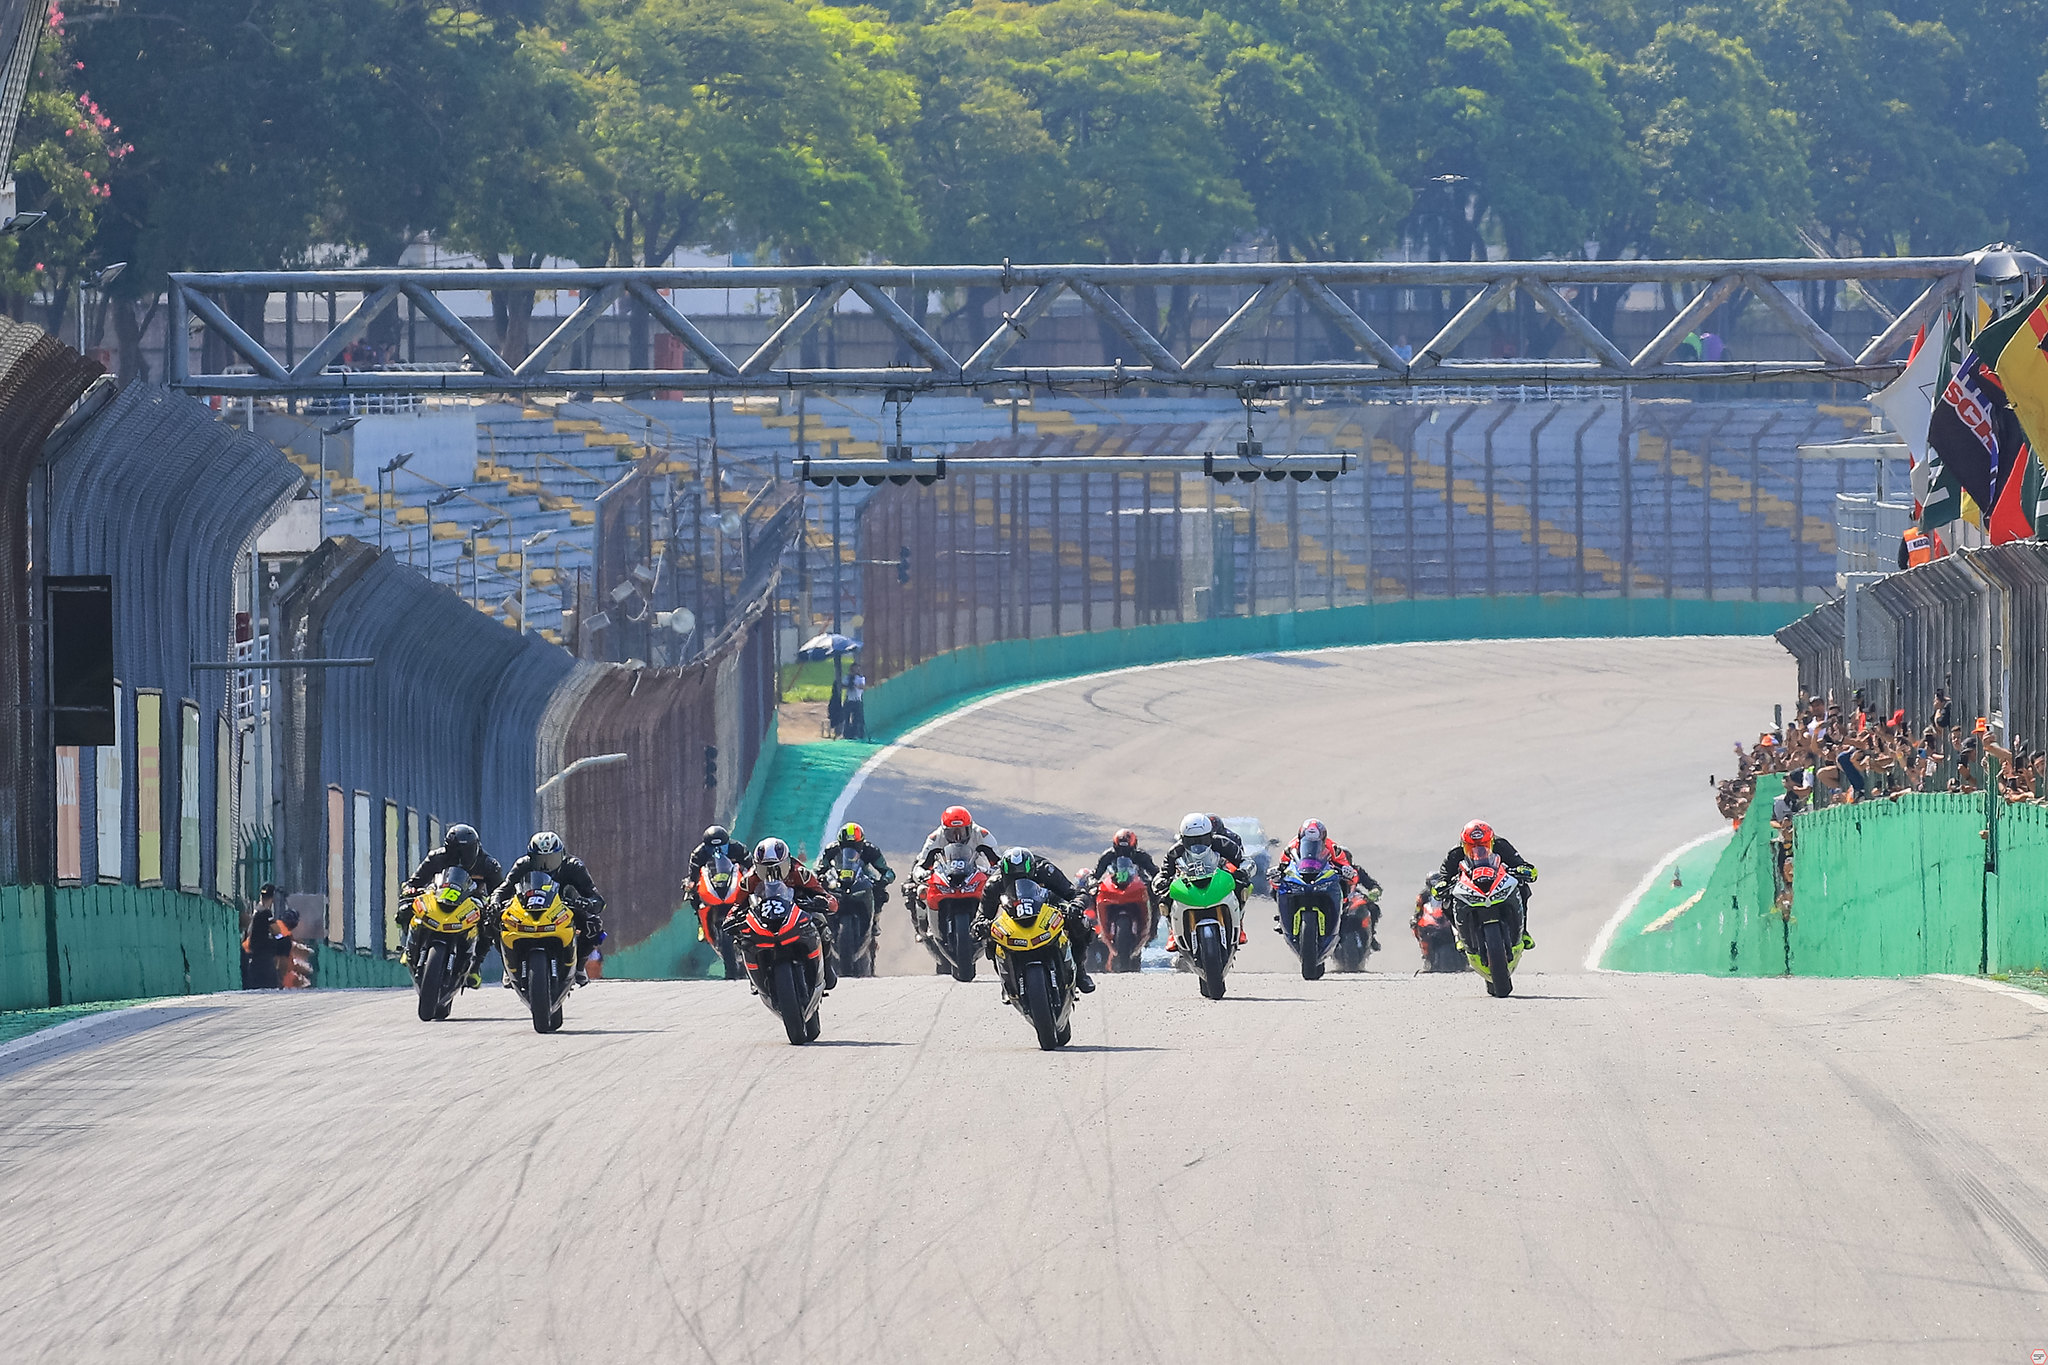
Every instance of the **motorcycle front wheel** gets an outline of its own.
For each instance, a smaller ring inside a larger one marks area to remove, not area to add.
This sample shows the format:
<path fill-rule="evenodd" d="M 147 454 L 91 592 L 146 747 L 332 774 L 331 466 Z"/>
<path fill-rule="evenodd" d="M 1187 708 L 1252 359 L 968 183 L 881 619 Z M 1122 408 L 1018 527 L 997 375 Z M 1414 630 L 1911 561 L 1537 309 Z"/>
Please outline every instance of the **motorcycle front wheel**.
<path fill-rule="evenodd" d="M 1300 920 L 1300 928 L 1296 941 L 1297 952 L 1300 960 L 1302 979 L 1310 981 L 1320 980 L 1324 973 L 1325 968 L 1321 953 L 1321 930 L 1312 926 L 1305 912 Z"/>
<path fill-rule="evenodd" d="M 1050 974 L 1043 962 L 1028 962 L 1024 967 L 1023 994 L 1027 1012 L 1033 1024 L 1039 1046 L 1043 1050 L 1055 1050 L 1059 1045 L 1057 1020 Z"/>
<path fill-rule="evenodd" d="M 1488 968 L 1488 992 L 1497 997 L 1507 997 L 1513 992 L 1505 930 L 1501 923 L 1494 921 L 1485 925 L 1483 940 L 1483 956 Z"/>
<path fill-rule="evenodd" d="M 526 954 L 526 992 L 533 1026 L 536 1032 L 544 1034 L 554 1031 L 559 1015 L 553 1004 L 553 976 L 551 960 L 545 947 L 535 945 Z"/>
<path fill-rule="evenodd" d="M 442 997 L 449 968 L 450 950 L 446 943 L 436 942 L 428 949 L 426 961 L 419 975 L 417 1009 L 421 1022 L 433 1022 L 440 1016 Z"/>
<path fill-rule="evenodd" d="M 805 1013 L 808 994 L 806 990 L 801 967 L 796 962 L 784 961 L 775 966 L 773 981 L 773 996 L 779 1015 L 784 1023 L 788 1041 L 793 1045 L 802 1045 L 812 1039 Z"/>
<path fill-rule="evenodd" d="M 977 955 L 971 918 L 963 913 L 956 913 L 952 920 L 948 949 L 952 962 L 952 974 L 957 981 L 970 984 L 976 977 Z"/>
<path fill-rule="evenodd" d="M 1223 1000 L 1226 990 L 1225 975 L 1227 956 L 1221 935 L 1222 929 L 1214 922 L 1206 922 L 1197 928 L 1196 958 L 1202 996 L 1214 1000 Z"/>

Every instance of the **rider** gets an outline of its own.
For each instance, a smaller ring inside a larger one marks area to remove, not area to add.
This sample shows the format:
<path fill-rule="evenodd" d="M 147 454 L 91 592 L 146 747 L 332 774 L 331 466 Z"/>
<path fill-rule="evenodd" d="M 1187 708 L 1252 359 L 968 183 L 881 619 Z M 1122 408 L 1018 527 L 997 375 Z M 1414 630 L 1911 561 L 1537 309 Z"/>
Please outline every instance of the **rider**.
<path fill-rule="evenodd" d="M 1234 875 L 1240 923 L 1252 874 L 1243 866 L 1242 845 L 1212 815 L 1192 811 L 1180 822 L 1178 839 L 1169 849 L 1153 882 L 1154 895 L 1163 903 L 1167 900 L 1167 892 L 1187 855 L 1195 849 L 1210 848 Z M 1177 951 L 1173 931 L 1169 927 L 1168 952 Z M 1244 930 L 1240 927 L 1240 943 L 1245 941 Z"/>
<path fill-rule="evenodd" d="M 545 872 L 565 891 L 563 898 L 573 916 L 577 936 L 574 984 L 581 987 L 589 982 L 584 966 L 591 952 L 606 938 L 600 913 L 606 901 L 597 891 L 584 861 L 568 853 L 559 834 L 543 830 L 533 835 L 526 851 L 508 871 L 496 903 L 500 910 L 517 894 L 520 883 L 534 872 Z M 510 989 L 514 984 L 511 972 L 506 972 L 504 984 Z"/>
<path fill-rule="evenodd" d="M 815 874 L 793 855 L 785 840 L 772 837 L 764 839 L 753 850 L 749 869 L 742 881 L 743 899 L 730 911 L 724 926 L 728 935 L 736 938 L 745 918 L 748 898 L 760 894 L 769 881 L 779 881 L 791 889 L 800 910 L 819 933 L 825 990 L 829 992 L 838 984 L 830 915 L 837 902 Z"/>
<path fill-rule="evenodd" d="M 1344 886 L 1344 902 L 1347 909 L 1358 910 L 1358 901 L 1363 900 L 1371 951 L 1380 951 L 1376 931 L 1380 916 L 1379 899 L 1382 887 L 1357 864 L 1352 854 L 1329 838 L 1326 823 L 1313 817 L 1302 823 L 1295 841 L 1283 849 L 1272 874 L 1276 880 L 1285 876 L 1291 863 L 1299 857 L 1322 858 L 1338 867 Z"/>
<path fill-rule="evenodd" d="M 851 849 L 858 852 L 862 864 L 869 869 L 875 881 L 874 904 L 877 911 L 887 902 L 887 888 L 895 879 L 896 875 L 877 845 L 866 839 L 863 826 L 850 822 L 840 829 L 837 839 L 823 848 L 816 862 L 816 869 L 821 876 L 835 864 L 841 851 Z"/>
<path fill-rule="evenodd" d="M 1491 826 L 1482 820 L 1475 819 L 1465 824 L 1459 843 L 1449 850 L 1436 877 L 1432 879 L 1431 887 L 1439 892 L 1454 880 L 1465 863 L 1491 854 L 1518 880 L 1520 887 L 1523 928 L 1522 947 L 1525 951 L 1535 948 L 1534 940 L 1529 931 L 1529 911 L 1530 889 L 1538 874 L 1536 868 L 1522 857 L 1510 841 L 1496 835 Z"/>
<path fill-rule="evenodd" d="M 497 890 L 505 876 L 498 861 L 483 850 L 478 830 L 466 824 L 456 824 L 445 831 L 442 845 L 428 853 L 401 889 L 400 900 L 394 919 L 405 942 L 405 955 L 411 953 L 410 930 L 414 900 L 439 873 L 456 868 L 467 871 L 486 895 Z M 481 984 L 480 965 L 491 944 L 480 931 L 478 949 L 467 983 L 472 990 Z"/>
<path fill-rule="evenodd" d="M 1098 859 L 1093 872 L 1093 879 L 1100 881 L 1119 858 L 1129 858 L 1137 870 L 1149 880 L 1158 877 L 1159 869 L 1151 855 L 1140 848 L 1137 834 L 1129 828 L 1117 830 L 1109 847 Z"/>
<path fill-rule="evenodd" d="M 1035 855 L 1028 848 L 1016 847 L 1002 853 L 997 870 L 985 888 L 974 924 L 975 937 L 989 944 L 989 955 L 993 961 L 995 948 L 989 938 L 989 931 L 1001 908 L 1001 899 L 1021 881 L 1030 880 L 1044 889 L 1049 897 L 1062 906 L 1065 929 L 1074 967 L 1075 985 L 1083 993 L 1090 993 L 1096 988 L 1086 969 L 1086 954 L 1095 937 L 1092 927 L 1073 903 L 1078 892 L 1070 877 L 1049 860 Z"/>
<path fill-rule="evenodd" d="M 751 855 L 746 846 L 734 839 L 726 827 L 714 824 L 706 828 L 699 843 L 692 851 L 682 889 L 686 900 L 702 924 L 703 908 L 700 902 L 700 873 L 722 852 L 738 871 L 743 872 L 751 863 Z"/>
<path fill-rule="evenodd" d="M 966 856 L 971 860 L 974 853 L 984 854 L 992 865 L 1000 860 L 1000 854 L 989 831 L 975 823 L 969 811 L 962 806 L 954 805 L 942 812 L 941 824 L 928 837 L 918 858 L 917 868 L 928 873 L 942 856 L 949 856 L 948 849 L 966 846 Z"/>

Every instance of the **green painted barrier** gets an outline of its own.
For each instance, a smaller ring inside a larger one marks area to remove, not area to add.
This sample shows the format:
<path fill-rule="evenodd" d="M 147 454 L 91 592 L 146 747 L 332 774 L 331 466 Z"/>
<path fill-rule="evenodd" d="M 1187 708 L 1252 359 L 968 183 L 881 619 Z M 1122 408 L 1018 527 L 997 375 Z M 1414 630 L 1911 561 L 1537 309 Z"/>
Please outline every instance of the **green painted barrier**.
<path fill-rule="evenodd" d="M 1767 776 L 1697 898 L 1654 916 L 1641 905 L 1617 934 L 1601 965 L 1618 970 L 1797 975 L 1826 977 L 2037 972 L 2048 966 L 2048 807 L 1990 801 L 1985 795 L 1909 794 L 1804 813 L 1796 819 L 1790 919 L 1772 909 L 1769 812 L 1781 779 Z M 1997 873 L 1985 872 L 1987 814 L 1995 811 Z"/>
<path fill-rule="evenodd" d="M 315 941 L 314 985 L 319 989 L 336 989 L 413 987 L 409 970 L 398 960 L 355 951 L 323 941 Z"/>
<path fill-rule="evenodd" d="M 239 921 L 234 907 L 205 897 L 163 889 L 110 885 L 55 888 L 0 886 L 0 1009 L 18 1009 L 232 990 L 240 987 Z M 59 999 L 51 1000 L 51 933 L 54 928 Z"/>
<path fill-rule="evenodd" d="M 870 734 L 892 734 L 977 692 L 1005 685 L 1083 675 L 1122 667 L 1175 660 L 1348 645 L 1489 639 L 1768 634 L 1807 612 L 1804 603 L 1619 597 L 1517 596 L 1406 600 L 1293 613 L 1163 624 L 1025 640 L 1008 640 L 948 651 L 867 689 L 864 712 Z"/>
<path fill-rule="evenodd" d="M 1770 822 L 1771 803 L 1782 790 L 1781 778 L 1759 777 L 1757 795 L 1697 892 L 1645 923 L 1633 915 L 1610 945 L 1601 965 L 1615 970 L 1708 973 L 1759 976 L 1784 974 L 1788 927 L 1776 908 Z"/>

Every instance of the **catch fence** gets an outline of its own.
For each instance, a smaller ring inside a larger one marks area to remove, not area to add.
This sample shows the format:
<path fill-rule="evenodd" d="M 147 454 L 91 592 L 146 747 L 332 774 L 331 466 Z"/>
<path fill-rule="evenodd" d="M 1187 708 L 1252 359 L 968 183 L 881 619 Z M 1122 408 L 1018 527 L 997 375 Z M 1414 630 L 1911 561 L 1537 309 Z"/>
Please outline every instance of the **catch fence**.
<path fill-rule="evenodd" d="M 2009 746 L 2021 739 L 2038 748 L 2048 739 L 2048 545 L 2030 541 L 1962 551 L 1909 570 L 1855 581 L 1841 601 L 1826 604 L 1777 633 L 1780 641 L 1798 660 L 1801 687 L 1845 702 L 1859 690 L 1877 711 L 1904 710 L 1917 726 L 1935 712 L 1937 690 L 1947 692 L 1958 724 L 1984 716 L 1993 736 Z"/>
<path fill-rule="evenodd" d="M 881 486 L 865 500 L 858 524 L 864 670 L 876 681 L 959 646 L 1164 622 L 1258 615 L 1395 600 L 1536 594 L 1789 601 L 1810 600 L 1833 586 L 1836 494 L 1877 480 L 1874 461 L 1833 460 L 1811 469 L 1797 447 L 1850 425 L 1853 413 L 1809 404 L 1582 401 L 1517 404 L 1353 404 L 1261 410 L 1252 432 L 1267 454 L 1354 452 L 1357 468 L 1334 478 L 1275 472 L 1252 484 L 1143 470 L 1146 455 L 1234 451 L 1246 428 L 1226 421 L 1108 425 L 1043 436 L 982 441 L 949 454 L 941 482 Z M 1015 461 L 1061 456 L 1115 458 L 1118 472 L 1013 473 Z M 976 469 L 992 458 L 1007 462 L 1002 473 Z"/>

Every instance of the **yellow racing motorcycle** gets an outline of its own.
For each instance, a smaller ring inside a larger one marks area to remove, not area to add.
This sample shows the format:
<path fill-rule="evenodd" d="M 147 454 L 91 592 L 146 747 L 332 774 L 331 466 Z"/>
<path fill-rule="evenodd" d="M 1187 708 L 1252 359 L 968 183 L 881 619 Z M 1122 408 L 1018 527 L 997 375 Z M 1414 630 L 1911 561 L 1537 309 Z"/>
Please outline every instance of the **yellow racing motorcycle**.
<path fill-rule="evenodd" d="M 547 872 L 535 871 L 527 876 L 524 885 L 512 889 L 511 897 L 500 915 L 500 946 L 507 974 L 511 974 L 518 994 L 529 1006 L 535 1032 L 550 1033 L 561 1029 L 564 1019 L 563 1004 L 574 982 L 576 936 L 573 913 L 564 899 L 561 886 Z"/>
<path fill-rule="evenodd" d="M 1077 995 L 1063 909 L 1049 898 L 1044 888 L 1034 880 L 1022 879 L 1004 896 L 999 913 L 990 928 L 990 941 L 1007 999 L 1032 1023 L 1041 1050 L 1052 1050 L 1069 1044 L 1072 1036 L 1072 1014 Z"/>
<path fill-rule="evenodd" d="M 456 997 L 477 963 L 479 930 L 484 902 L 471 875 L 459 867 L 440 872 L 415 899 L 404 958 L 416 984 L 418 1017 L 423 1023 L 448 1019 Z"/>

